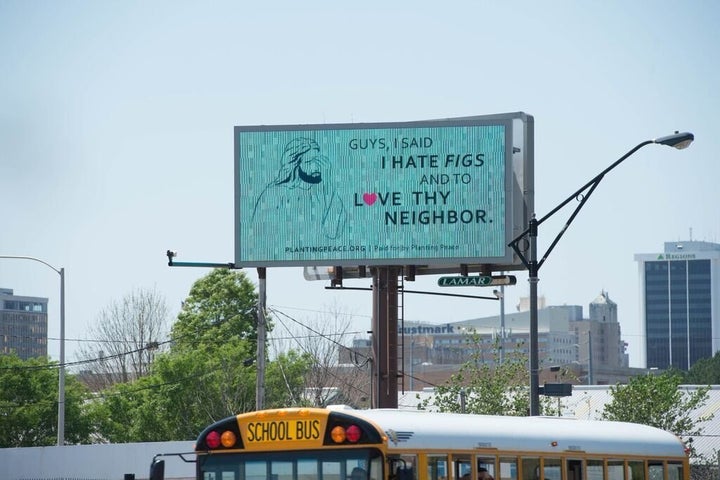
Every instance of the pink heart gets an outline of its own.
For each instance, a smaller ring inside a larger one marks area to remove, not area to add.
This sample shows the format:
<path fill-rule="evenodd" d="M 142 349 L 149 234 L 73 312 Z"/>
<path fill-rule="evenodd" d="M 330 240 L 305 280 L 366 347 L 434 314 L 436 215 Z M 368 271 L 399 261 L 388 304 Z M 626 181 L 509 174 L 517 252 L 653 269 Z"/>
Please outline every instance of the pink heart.
<path fill-rule="evenodd" d="M 363 195 L 363 199 L 366 204 L 370 206 L 374 204 L 376 202 L 377 198 L 377 197 L 376 193 L 364 193 Z"/>

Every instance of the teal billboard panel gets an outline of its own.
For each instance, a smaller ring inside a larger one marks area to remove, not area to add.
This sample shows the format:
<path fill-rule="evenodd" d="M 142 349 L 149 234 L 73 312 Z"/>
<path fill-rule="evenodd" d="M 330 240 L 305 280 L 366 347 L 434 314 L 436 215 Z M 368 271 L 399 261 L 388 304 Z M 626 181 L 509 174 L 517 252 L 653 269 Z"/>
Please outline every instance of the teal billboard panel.
<path fill-rule="evenodd" d="M 235 262 L 237 266 L 364 265 L 479 263 L 508 264 L 513 256 L 507 246 L 512 236 L 512 118 L 475 119 L 383 124 L 354 124 L 235 127 L 235 176 L 236 216 Z"/>

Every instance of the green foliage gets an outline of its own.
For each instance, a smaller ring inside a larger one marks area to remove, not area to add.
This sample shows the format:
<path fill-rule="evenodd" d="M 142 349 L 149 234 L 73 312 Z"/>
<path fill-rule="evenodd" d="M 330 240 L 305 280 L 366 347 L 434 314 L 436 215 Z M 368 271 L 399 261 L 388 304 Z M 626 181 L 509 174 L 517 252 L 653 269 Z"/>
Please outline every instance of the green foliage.
<path fill-rule="evenodd" d="M 720 384 L 720 350 L 713 357 L 700 359 L 694 364 L 692 366 L 685 375 L 684 383 L 698 385 L 715 385 Z"/>
<path fill-rule="evenodd" d="M 89 406 L 92 416 L 95 420 L 96 430 L 103 441 L 114 443 L 125 443 L 135 441 L 144 437 L 137 432 L 147 427 L 136 421 L 138 406 L 145 402 L 149 395 L 144 391 L 149 388 L 149 377 L 144 377 L 132 383 L 120 383 L 104 390 Z"/>
<path fill-rule="evenodd" d="M 175 440 L 193 440 L 209 424 L 226 417 L 255 409 L 256 379 L 256 295 L 254 287 L 244 273 L 218 269 L 197 281 L 193 286 L 172 330 L 173 343 L 168 352 L 156 355 L 149 375 L 129 384 L 119 384 L 105 391 L 93 408 L 98 431 L 103 438 L 112 442 L 141 442 Z M 290 352 L 265 365 L 266 407 L 302 405 L 302 386 L 311 362 L 308 357 Z"/>
<path fill-rule="evenodd" d="M 420 409 L 434 408 L 443 412 L 462 412 L 480 414 L 526 416 L 529 411 L 529 374 L 527 357 L 517 349 L 505 356 L 504 361 L 500 361 L 499 342 L 493 344 L 491 358 L 483 358 L 482 339 L 476 335 L 468 335 L 467 341 L 474 347 L 470 359 L 462 365 L 459 371 L 451 376 L 450 380 L 444 385 L 435 388 L 435 393 L 432 398 L 423 400 L 419 405 Z M 552 403 L 543 397 L 540 407 L 548 414 L 552 414 Z M 463 410 L 462 400 L 463 396 L 465 405 Z"/>
<path fill-rule="evenodd" d="M 254 369 L 245 367 L 243 363 L 248 357 L 248 340 L 237 340 L 237 342 L 221 344 L 212 354 L 202 350 L 174 352 L 158 356 L 154 362 L 152 374 L 130 384 L 120 384 L 105 392 L 101 410 L 104 421 L 100 426 L 103 435 L 113 442 L 183 440 L 194 439 L 206 425 L 225 417 L 253 409 L 255 400 L 255 378 Z"/>
<path fill-rule="evenodd" d="M 257 339 L 256 316 L 257 295 L 254 284 L 249 280 L 244 272 L 225 269 L 216 269 L 194 283 L 172 330 L 173 348 L 179 350 L 213 349 L 221 343 L 236 339 L 245 339 L 250 341 L 253 349 Z"/>
<path fill-rule="evenodd" d="M 46 358 L 36 358 L 23 361 L 15 355 L 0 355 L 0 448 L 56 445 L 57 441 L 58 401 L 58 371 L 57 364 L 49 363 Z M 88 393 L 73 375 L 65 375 L 65 439 L 67 444 L 89 443 L 92 422 L 82 406 Z"/>
<path fill-rule="evenodd" d="M 631 378 L 627 385 L 618 385 L 610 387 L 611 401 L 605 405 L 601 418 L 608 420 L 631 422 L 653 426 L 671 432 L 680 437 L 688 437 L 697 435 L 701 433 L 700 423 L 710 418 L 691 419 L 691 414 L 693 410 L 704 405 L 708 398 L 709 387 L 699 388 L 693 392 L 684 392 L 678 388 L 682 381 L 682 377 L 675 372 L 665 372 L 658 375 L 647 374 Z"/>
<path fill-rule="evenodd" d="M 266 408 L 277 408 L 293 406 L 312 406 L 303 396 L 307 376 L 313 365 L 313 357 L 307 353 L 301 354 L 293 350 L 279 355 L 274 361 L 268 363 L 265 376 L 266 395 L 265 402 Z"/>

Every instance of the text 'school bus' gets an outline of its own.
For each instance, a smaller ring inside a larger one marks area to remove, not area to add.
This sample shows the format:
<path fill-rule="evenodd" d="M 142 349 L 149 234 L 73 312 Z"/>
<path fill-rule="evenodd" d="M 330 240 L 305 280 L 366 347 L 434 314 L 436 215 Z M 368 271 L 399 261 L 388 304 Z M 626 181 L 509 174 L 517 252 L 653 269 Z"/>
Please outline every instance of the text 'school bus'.
<path fill-rule="evenodd" d="M 512 417 L 397 410 L 357 410 L 338 406 L 326 408 L 291 408 L 244 413 L 212 424 L 201 433 L 195 446 L 196 478 L 200 480 L 576 480 L 689 480 L 688 454 L 682 442 L 673 434 L 649 426 L 616 422 L 581 420 L 553 417 Z M 182 454 L 159 454 L 153 460 L 150 476 L 152 480 L 162 480 L 164 475 L 164 462 L 157 457 L 177 455 L 188 461 Z"/>

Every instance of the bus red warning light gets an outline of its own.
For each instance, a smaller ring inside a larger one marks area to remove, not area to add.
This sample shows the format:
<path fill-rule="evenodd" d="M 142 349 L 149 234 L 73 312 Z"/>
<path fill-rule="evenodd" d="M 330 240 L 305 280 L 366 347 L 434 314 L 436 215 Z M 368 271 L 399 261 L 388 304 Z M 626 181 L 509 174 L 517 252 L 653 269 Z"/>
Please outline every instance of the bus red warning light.
<path fill-rule="evenodd" d="M 206 439 L 206 443 L 209 448 L 213 449 L 219 447 L 221 442 L 220 434 L 216 431 L 212 431 L 207 434 Z"/>
<path fill-rule="evenodd" d="M 357 443 L 360 439 L 362 433 L 360 428 L 356 425 L 350 425 L 346 430 L 346 437 L 349 443 Z"/>

